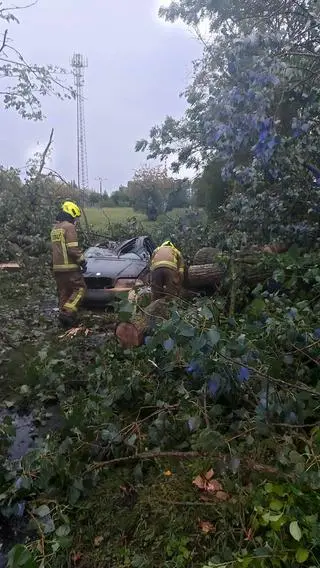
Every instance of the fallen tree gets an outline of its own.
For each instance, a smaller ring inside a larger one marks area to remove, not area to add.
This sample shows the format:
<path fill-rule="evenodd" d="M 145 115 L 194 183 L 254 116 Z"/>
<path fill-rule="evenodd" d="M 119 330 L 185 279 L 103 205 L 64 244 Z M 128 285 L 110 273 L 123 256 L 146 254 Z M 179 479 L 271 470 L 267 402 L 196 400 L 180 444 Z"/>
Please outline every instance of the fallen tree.
<path fill-rule="evenodd" d="M 208 248 L 201 249 L 195 256 L 195 263 L 188 268 L 185 279 L 185 285 L 186 289 L 196 290 L 207 289 L 215 289 L 220 286 L 223 280 L 232 270 L 234 278 L 243 282 L 253 285 L 266 280 L 272 276 L 274 268 L 271 264 L 261 264 L 262 257 L 261 253 L 270 254 L 280 254 L 288 251 L 290 245 L 278 244 L 274 244 L 247 251 L 239 251 L 232 257 L 223 261 L 222 254 L 214 249 Z M 197 261 L 200 257 L 206 258 L 206 250 L 213 258 L 214 263 L 205 263 L 201 264 Z"/>
<path fill-rule="evenodd" d="M 192 265 L 186 270 L 184 286 L 186 297 L 188 292 L 205 291 L 213 293 L 225 282 L 229 289 L 228 277 L 232 277 L 232 286 L 239 286 L 246 285 L 253 287 L 260 282 L 264 282 L 271 278 L 275 268 L 274 263 L 262 263 L 262 252 L 272 254 L 287 251 L 289 247 L 284 245 L 271 245 L 255 250 L 237 252 L 234 258 L 226 259 L 220 252 L 216 251 L 216 262 L 211 264 Z M 138 305 L 130 322 L 120 322 L 116 328 L 115 334 L 123 348 L 128 348 L 141 346 L 147 333 L 152 330 L 158 319 L 168 319 L 170 315 L 170 303 L 167 298 L 153 302 L 145 309 Z M 204 258 L 206 249 L 201 249 L 201 253 Z M 209 254 L 213 254 L 213 249 L 209 249 Z"/>
<path fill-rule="evenodd" d="M 194 265 L 189 267 L 186 275 L 185 284 L 186 289 L 196 290 L 207 289 L 215 289 L 219 286 L 230 271 L 230 263 L 227 267 L 217 263 L 216 264 Z M 241 280 L 253 285 L 266 280 L 272 276 L 273 272 L 272 266 L 260 266 L 261 257 L 255 261 L 253 258 L 250 262 L 240 259 L 234 259 L 235 276 L 237 280 Z"/>

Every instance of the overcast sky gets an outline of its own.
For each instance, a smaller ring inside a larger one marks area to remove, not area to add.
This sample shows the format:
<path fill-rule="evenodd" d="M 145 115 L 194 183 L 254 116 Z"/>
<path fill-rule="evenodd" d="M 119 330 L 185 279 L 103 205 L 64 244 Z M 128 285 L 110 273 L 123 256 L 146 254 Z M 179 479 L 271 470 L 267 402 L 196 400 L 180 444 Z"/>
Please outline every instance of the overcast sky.
<path fill-rule="evenodd" d="M 156 16 L 159 6 L 169 2 L 158 0 L 39 0 L 37 5 L 18 13 L 21 23 L 10 27 L 10 37 L 16 46 L 30 62 L 57 64 L 67 68 L 73 52 L 79 52 L 87 56 L 89 64 L 86 74 L 86 118 L 89 173 L 90 186 L 98 187 L 97 177 L 109 178 L 106 184 L 109 191 L 128 181 L 132 177 L 134 169 L 145 161 L 144 155 L 134 153 L 134 146 L 137 139 L 147 137 L 151 126 L 161 123 L 167 114 L 180 117 L 186 105 L 178 95 L 189 83 L 192 71 L 192 61 L 200 55 L 200 45 L 190 32 L 178 25 L 166 24 Z M 43 106 L 47 119 L 41 123 L 23 120 L 12 111 L 0 109 L 1 131 L 1 152 L 0 163 L 6 167 L 11 165 L 21 167 L 31 155 L 46 143 L 51 128 L 55 128 L 55 142 L 52 166 L 68 179 L 76 179 L 76 102 L 62 102 L 53 98 L 47 98 Z"/>

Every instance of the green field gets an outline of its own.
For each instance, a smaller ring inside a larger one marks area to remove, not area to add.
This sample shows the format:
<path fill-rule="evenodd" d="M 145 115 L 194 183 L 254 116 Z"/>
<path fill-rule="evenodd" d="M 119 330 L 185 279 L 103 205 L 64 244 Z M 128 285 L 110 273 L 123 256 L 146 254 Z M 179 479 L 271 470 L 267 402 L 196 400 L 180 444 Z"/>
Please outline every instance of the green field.
<path fill-rule="evenodd" d="M 148 221 L 145 214 L 136 212 L 131 208 L 127 207 L 120 208 L 86 208 L 85 211 L 89 224 L 93 226 L 95 229 L 100 230 L 107 228 L 110 223 L 120 223 L 125 222 L 129 218 L 135 217 L 139 221 L 146 227 L 153 225 L 153 222 Z M 171 217 L 181 216 L 185 210 L 183 209 L 175 209 L 167 215 Z M 166 216 L 164 215 L 158 217 L 158 222 Z"/>

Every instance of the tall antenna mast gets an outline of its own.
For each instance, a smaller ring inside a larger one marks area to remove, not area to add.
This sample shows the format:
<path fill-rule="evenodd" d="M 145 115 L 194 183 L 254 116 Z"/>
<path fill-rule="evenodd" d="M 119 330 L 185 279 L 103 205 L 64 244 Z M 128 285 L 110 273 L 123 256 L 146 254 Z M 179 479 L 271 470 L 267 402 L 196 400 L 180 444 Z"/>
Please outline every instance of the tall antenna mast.
<path fill-rule="evenodd" d="M 88 164 L 87 157 L 86 134 L 84 104 L 84 71 L 88 66 L 87 58 L 80 54 L 74 54 L 71 62 L 76 88 L 77 112 L 77 155 L 78 177 L 78 188 L 85 192 L 88 188 L 89 184 L 88 179 Z"/>

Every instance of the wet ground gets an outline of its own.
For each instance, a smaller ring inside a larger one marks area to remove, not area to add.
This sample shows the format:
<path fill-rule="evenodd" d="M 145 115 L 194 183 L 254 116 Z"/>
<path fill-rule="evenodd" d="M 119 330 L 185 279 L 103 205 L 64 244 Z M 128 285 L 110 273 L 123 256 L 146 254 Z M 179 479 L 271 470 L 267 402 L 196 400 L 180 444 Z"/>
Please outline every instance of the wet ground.
<path fill-rule="evenodd" d="M 11 417 L 15 430 L 15 434 L 7 453 L 8 460 L 18 461 L 25 456 L 27 452 L 38 445 L 48 432 L 59 429 L 64 423 L 57 407 L 46 408 L 44 421 L 39 425 L 39 417 L 31 412 L 20 413 L 13 407 L 0 409 L 0 424 L 6 416 Z M 6 356 L 2 361 L 6 364 L 2 371 L 3 389 L 7 385 L 10 392 L 10 384 L 14 378 L 11 372 L 16 375 L 23 364 L 30 345 L 30 356 L 34 355 L 32 348 L 36 337 L 29 337 L 29 332 L 33 333 L 32 321 L 27 322 L 27 331 L 19 339 L 15 345 L 9 346 Z M 24 542 L 28 520 L 22 511 L 21 515 L 7 519 L 0 515 L 0 568 L 7 568 L 6 554 L 15 544 Z M 84 325 L 92 331 L 87 337 L 87 342 L 97 347 L 103 345 L 106 340 L 106 336 L 113 334 L 112 310 L 91 309 L 82 311 L 80 315 Z M 50 294 L 48 298 L 34 304 L 32 311 L 33 317 L 44 333 L 49 335 L 59 333 L 57 299 Z M 10 324 L 14 319 L 2 320 L 11 322 L 3 328 L 11 333 Z M 17 323 L 15 327 L 20 328 L 20 319 Z M 26 303 L 27 309 L 30 309 L 30 304 Z M 24 316 L 19 314 L 19 318 Z M 61 334 L 65 333 L 61 329 Z"/>
<path fill-rule="evenodd" d="M 47 418 L 44 424 L 37 426 L 37 420 L 32 413 L 25 414 L 21 414 L 11 410 L 4 410 L 0 411 L 0 422 L 6 417 L 10 417 L 15 428 L 15 435 L 8 450 L 7 455 L 12 462 L 21 460 L 27 453 L 30 450 L 38 445 L 48 432 L 55 430 L 63 426 L 63 420 L 57 407 L 49 407 L 46 414 Z M 24 515 L 24 504 L 21 503 L 18 516 L 7 519 L 0 516 L 0 568 L 6 568 L 7 564 L 6 554 L 10 548 L 16 544 L 24 541 L 28 521 Z"/>

